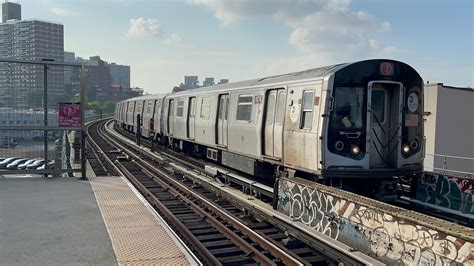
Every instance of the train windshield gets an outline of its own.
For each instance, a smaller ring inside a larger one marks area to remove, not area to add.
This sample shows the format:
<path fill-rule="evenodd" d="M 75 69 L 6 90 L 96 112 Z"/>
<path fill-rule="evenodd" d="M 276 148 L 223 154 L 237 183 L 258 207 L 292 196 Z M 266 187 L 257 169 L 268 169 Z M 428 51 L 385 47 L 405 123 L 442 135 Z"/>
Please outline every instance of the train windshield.
<path fill-rule="evenodd" d="M 345 129 L 361 129 L 363 126 L 363 113 L 364 93 L 364 89 L 359 87 L 337 87 L 335 90 L 335 98 L 334 107 L 331 116 L 331 128 L 340 130 Z"/>

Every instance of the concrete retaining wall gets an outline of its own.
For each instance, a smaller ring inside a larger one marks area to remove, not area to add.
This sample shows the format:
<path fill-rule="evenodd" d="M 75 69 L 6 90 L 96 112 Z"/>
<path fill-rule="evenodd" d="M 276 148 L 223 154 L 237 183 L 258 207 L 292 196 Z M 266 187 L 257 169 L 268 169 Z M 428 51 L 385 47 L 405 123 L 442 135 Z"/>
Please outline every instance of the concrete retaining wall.
<path fill-rule="evenodd" d="M 308 225 L 316 230 L 325 234 L 388 264 L 429 265 L 460 263 L 474 263 L 474 233 L 473 229 L 451 224 L 431 217 L 378 202 L 349 193 L 297 178 L 289 179 L 282 178 L 279 182 L 278 189 L 278 210 Z"/>
<path fill-rule="evenodd" d="M 450 209 L 461 214 L 474 215 L 474 178 L 449 176 L 432 173 L 426 173 L 418 179 L 416 194 L 416 199 L 423 202 Z"/>

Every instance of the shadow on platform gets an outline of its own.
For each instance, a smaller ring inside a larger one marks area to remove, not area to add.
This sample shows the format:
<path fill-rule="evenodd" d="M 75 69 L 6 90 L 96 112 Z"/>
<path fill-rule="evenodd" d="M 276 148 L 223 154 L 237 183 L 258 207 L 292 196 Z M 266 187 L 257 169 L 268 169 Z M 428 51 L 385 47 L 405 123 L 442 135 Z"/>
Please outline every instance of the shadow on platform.
<path fill-rule="evenodd" d="M 0 264 L 44 265 L 55 264 L 98 264 L 105 265 L 117 264 L 114 252 L 91 186 L 88 181 L 82 181 L 72 178 L 56 178 L 52 179 L 34 178 L 0 178 Z"/>

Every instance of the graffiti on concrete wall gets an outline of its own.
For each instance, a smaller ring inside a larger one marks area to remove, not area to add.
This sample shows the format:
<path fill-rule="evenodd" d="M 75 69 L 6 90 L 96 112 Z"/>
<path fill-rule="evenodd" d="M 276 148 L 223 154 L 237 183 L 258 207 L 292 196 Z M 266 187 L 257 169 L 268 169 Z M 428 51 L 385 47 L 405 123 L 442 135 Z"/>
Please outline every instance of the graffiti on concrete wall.
<path fill-rule="evenodd" d="M 290 191 L 290 196 L 288 197 L 282 196 L 289 199 L 284 207 L 290 216 L 319 231 L 337 240 L 339 231 L 344 225 L 337 221 L 338 214 L 337 211 L 338 207 L 334 205 L 338 202 L 333 196 L 318 192 L 314 190 L 303 188 L 294 184 L 291 188 L 281 189 L 279 191 Z M 289 183 L 282 183 L 282 185 L 289 185 Z"/>
<path fill-rule="evenodd" d="M 404 221 L 386 213 L 375 211 L 365 207 L 360 207 L 349 218 L 352 223 L 356 225 L 356 229 L 366 238 L 370 251 L 377 257 L 382 257 L 391 263 L 398 263 L 414 265 L 444 265 L 456 261 L 461 262 L 466 260 L 470 252 L 470 243 L 437 231 L 429 229 L 423 226 Z"/>
<path fill-rule="evenodd" d="M 369 208 L 360 204 L 323 191 L 311 186 L 303 185 L 287 179 L 280 179 L 278 194 L 278 209 L 282 212 L 312 228 L 317 231 L 340 241 L 350 246 L 375 257 L 389 264 L 397 263 L 413 265 L 423 265 L 446 264 L 454 262 L 462 263 L 466 261 L 470 253 L 471 243 L 462 239 L 454 237 L 412 222 L 404 220 L 377 209 Z"/>
<path fill-rule="evenodd" d="M 425 173 L 418 181 L 417 188 L 416 199 L 428 203 L 469 214 L 474 214 L 474 180 L 469 178 L 465 178 Z"/>

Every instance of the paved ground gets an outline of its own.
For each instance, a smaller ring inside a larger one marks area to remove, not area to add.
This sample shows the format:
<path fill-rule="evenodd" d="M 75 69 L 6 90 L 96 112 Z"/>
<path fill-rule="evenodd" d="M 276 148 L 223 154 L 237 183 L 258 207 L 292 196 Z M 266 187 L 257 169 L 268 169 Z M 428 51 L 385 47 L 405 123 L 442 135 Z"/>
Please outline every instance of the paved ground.
<path fill-rule="evenodd" d="M 43 265 L 88 264 L 115 265 L 116 260 L 112 246 L 90 185 L 88 181 L 80 181 L 74 178 L 64 179 L 20 178 L 0 178 L 0 264 Z"/>

